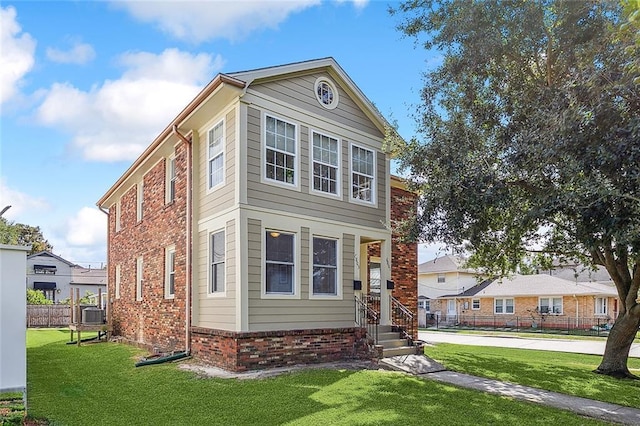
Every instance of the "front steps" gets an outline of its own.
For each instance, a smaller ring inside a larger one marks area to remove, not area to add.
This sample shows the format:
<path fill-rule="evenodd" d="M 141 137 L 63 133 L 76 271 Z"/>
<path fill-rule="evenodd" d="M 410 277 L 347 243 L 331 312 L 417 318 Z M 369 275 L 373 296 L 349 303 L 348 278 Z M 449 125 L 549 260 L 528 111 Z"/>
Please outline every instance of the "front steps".
<path fill-rule="evenodd" d="M 378 331 L 378 345 L 383 346 L 383 358 L 387 358 L 395 356 L 407 355 L 416 353 L 416 346 L 409 346 L 407 340 L 400 337 L 400 333 L 397 331 L 392 331 L 392 326 L 388 325 L 380 325 Z"/>

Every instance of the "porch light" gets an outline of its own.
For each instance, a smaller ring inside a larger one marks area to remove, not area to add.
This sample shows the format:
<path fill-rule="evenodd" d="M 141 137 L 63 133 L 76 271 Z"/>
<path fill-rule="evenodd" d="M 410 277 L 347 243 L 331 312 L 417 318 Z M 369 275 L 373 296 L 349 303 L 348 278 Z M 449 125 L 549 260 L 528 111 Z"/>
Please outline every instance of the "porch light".
<path fill-rule="evenodd" d="M 280 236 L 280 233 L 275 231 L 271 231 L 273 232 L 270 232 L 270 236 L 274 238 L 276 238 Z"/>

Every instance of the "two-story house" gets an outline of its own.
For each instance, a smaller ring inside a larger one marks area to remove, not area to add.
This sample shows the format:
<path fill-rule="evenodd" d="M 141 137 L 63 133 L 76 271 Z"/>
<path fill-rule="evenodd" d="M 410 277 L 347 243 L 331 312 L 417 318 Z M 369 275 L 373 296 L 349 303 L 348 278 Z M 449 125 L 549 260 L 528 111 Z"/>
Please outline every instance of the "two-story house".
<path fill-rule="evenodd" d="M 413 212 L 414 200 L 399 179 L 390 176 L 390 156 L 383 149 L 386 121 L 332 57 L 216 76 L 157 137 L 97 203 L 108 215 L 109 320 L 116 334 L 133 343 L 166 350 L 185 350 L 202 360 L 227 369 L 240 370 L 369 356 L 365 324 L 355 322 L 356 307 L 370 291 L 369 247 L 375 244 L 377 253 L 379 321 L 383 325 L 392 325 L 391 305 L 398 302 L 411 308 L 417 305 L 417 247 L 392 238 L 392 223 Z"/>

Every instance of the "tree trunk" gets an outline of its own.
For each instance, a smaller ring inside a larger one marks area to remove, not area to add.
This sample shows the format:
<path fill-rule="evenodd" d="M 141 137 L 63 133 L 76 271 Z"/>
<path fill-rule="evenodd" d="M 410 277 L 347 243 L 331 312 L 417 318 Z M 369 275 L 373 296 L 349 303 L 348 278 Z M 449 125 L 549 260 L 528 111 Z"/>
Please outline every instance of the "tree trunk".
<path fill-rule="evenodd" d="M 619 378 L 639 378 L 628 371 L 627 362 L 631 346 L 636 336 L 640 322 L 640 317 L 630 315 L 627 311 L 618 317 L 608 337 L 603 358 L 600 365 L 594 372 Z"/>

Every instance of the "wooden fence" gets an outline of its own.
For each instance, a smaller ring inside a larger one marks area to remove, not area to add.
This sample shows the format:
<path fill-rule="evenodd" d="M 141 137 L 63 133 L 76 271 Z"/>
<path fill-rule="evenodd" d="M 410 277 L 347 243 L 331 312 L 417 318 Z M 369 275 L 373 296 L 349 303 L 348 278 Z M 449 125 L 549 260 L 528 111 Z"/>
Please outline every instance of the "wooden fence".
<path fill-rule="evenodd" d="M 27 327 L 67 327 L 71 322 L 71 307 L 68 305 L 27 305 Z"/>

